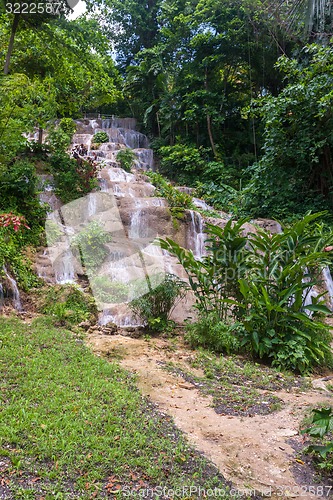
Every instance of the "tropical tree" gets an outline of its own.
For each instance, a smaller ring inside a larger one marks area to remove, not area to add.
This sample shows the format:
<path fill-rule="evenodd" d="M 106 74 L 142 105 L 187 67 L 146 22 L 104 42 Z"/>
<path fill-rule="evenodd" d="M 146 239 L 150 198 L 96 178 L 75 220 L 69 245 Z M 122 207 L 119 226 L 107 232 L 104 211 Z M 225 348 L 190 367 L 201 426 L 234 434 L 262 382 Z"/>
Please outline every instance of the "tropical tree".
<path fill-rule="evenodd" d="M 11 30 L 8 45 L 4 68 L 4 73 L 6 76 L 9 72 L 10 61 L 13 49 L 15 36 L 21 20 L 25 28 L 29 29 L 38 27 L 42 24 L 51 20 L 70 11 L 68 3 L 64 0 L 54 3 L 43 0 L 37 4 L 31 0 L 22 3 L 11 0 L 6 3 L 6 12 L 11 18 Z"/>
<path fill-rule="evenodd" d="M 301 61 L 291 58 L 283 57 L 279 60 L 278 67 L 285 76 L 287 84 L 278 96 L 268 95 L 255 102 L 254 109 L 263 119 L 265 140 L 263 157 L 252 169 L 252 180 L 244 193 L 244 200 L 248 211 L 257 216 L 284 217 L 291 213 L 300 215 L 309 209 L 314 210 L 332 206 L 333 170 L 333 137 L 331 131 L 333 127 L 332 107 L 333 103 L 332 87 L 333 83 L 333 48 L 314 44 L 303 48 Z"/>
<path fill-rule="evenodd" d="M 270 7 L 278 18 L 286 26 L 288 30 L 297 31 L 300 26 L 303 26 L 303 32 L 307 40 L 326 42 L 333 35 L 332 14 L 333 12 L 331 0 L 291 0 L 282 0 L 271 4 Z"/>

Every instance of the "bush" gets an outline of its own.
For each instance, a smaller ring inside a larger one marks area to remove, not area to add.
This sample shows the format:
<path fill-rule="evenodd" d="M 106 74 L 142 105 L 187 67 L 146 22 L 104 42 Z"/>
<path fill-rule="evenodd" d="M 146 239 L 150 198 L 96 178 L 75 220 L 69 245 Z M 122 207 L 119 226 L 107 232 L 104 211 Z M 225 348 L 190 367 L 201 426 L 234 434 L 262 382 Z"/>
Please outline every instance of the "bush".
<path fill-rule="evenodd" d="M 135 155 L 131 149 L 127 148 L 123 150 L 120 150 L 117 154 L 117 161 L 120 165 L 122 169 L 123 169 L 127 172 L 130 172 L 135 160 Z"/>
<path fill-rule="evenodd" d="M 0 275 L 4 266 L 10 269 L 11 273 L 16 279 L 19 287 L 25 291 L 29 291 L 31 288 L 39 285 L 40 281 L 35 274 L 32 267 L 32 263 L 22 251 L 22 247 L 26 244 L 28 238 L 23 235 L 31 230 L 30 229 L 23 216 L 17 216 L 11 213 L 7 214 L 0 214 Z"/>
<path fill-rule="evenodd" d="M 310 435 L 317 443 L 307 447 L 305 451 L 309 453 L 312 452 L 316 454 L 318 458 L 316 465 L 321 472 L 325 472 L 331 475 L 333 468 L 333 442 L 332 438 L 333 430 L 333 412 L 331 408 L 312 409 L 313 414 L 311 422 L 311 426 L 302 431 L 302 434 L 306 433 Z"/>
<path fill-rule="evenodd" d="M 21 247 L 25 244 L 40 244 L 40 236 L 43 230 L 46 211 L 44 207 L 40 204 L 37 187 L 38 181 L 33 163 L 27 160 L 19 159 L 7 166 L 0 168 L 0 212 L 12 212 L 19 216 L 24 216 L 31 231 L 20 233 L 19 238 Z"/>
<path fill-rule="evenodd" d="M 317 321 L 316 315 L 330 312 L 325 305 L 322 296 L 312 297 L 312 304 L 307 304 L 307 295 L 313 286 L 320 283 L 320 270 L 329 263 L 329 255 L 322 250 L 333 241 L 332 232 L 325 234 L 323 225 L 318 224 L 317 220 L 322 213 L 307 216 L 285 229 L 283 233 L 271 234 L 258 228 L 255 234 L 242 235 L 243 220 L 236 222 L 229 221 L 224 229 L 207 224 L 206 231 L 208 238 L 206 242 L 207 254 L 201 261 L 195 259 L 192 252 L 181 247 L 170 239 L 160 240 L 161 247 L 177 257 L 188 275 L 190 284 L 196 298 L 196 305 L 203 316 L 213 312 L 222 323 L 229 323 L 233 317 L 243 324 L 241 345 L 251 350 L 254 355 L 272 363 L 276 367 L 304 373 L 319 365 L 332 365 L 332 356 L 330 344 L 332 337 L 328 327 Z"/>
<path fill-rule="evenodd" d="M 72 118 L 62 118 L 59 123 L 59 128 L 64 132 L 71 138 L 72 137 L 76 130 L 76 124 Z"/>
<path fill-rule="evenodd" d="M 156 288 L 150 288 L 149 292 L 134 300 L 129 304 L 136 317 L 143 321 L 144 325 L 156 331 L 161 331 L 168 327 L 171 313 L 177 304 L 186 294 L 186 284 L 176 276 L 171 274 L 167 274 L 161 283 Z"/>
<path fill-rule="evenodd" d="M 177 144 L 173 146 L 163 146 L 157 151 L 160 158 L 160 171 L 168 177 L 180 183 L 183 183 L 189 185 L 193 185 L 193 183 L 198 176 L 201 176 L 204 171 L 207 161 L 203 158 L 209 150 L 181 144 Z"/>
<path fill-rule="evenodd" d="M 92 141 L 92 143 L 97 144 L 105 143 L 109 142 L 109 137 L 107 133 L 102 131 L 99 131 L 94 134 Z"/>
<path fill-rule="evenodd" d="M 92 221 L 78 234 L 72 238 L 71 245 L 79 250 L 82 262 L 85 267 L 88 274 L 95 271 L 96 269 L 100 267 L 109 251 L 105 244 L 111 240 L 111 234 L 104 230 L 103 226 L 98 221 Z"/>
<path fill-rule="evenodd" d="M 146 172 L 146 174 L 156 188 L 155 194 L 162 197 L 166 198 L 168 203 L 171 208 L 175 208 L 190 209 L 194 208 L 192 201 L 192 197 L 189 195 L 176 189 L 172 184 L 167 181 L 161 174 L 153 172 Z"/>
<path fill-rule="evenodd" d="M 244 219 L 237 222 L 230 220 L 223 229 L 207 223 L 205 230 L 207 237 L 205 244 L 207 254 L 200 260 L 196 259 L 192 251 L 181 247 L 169 238 L 160 240 L 161 247 L 177 257 L 188 275 L 190 285 L 196 299 L 196 307 L 203 316 L 214 312 L 220 321 L 227 323 L 229 316 L 233 315 L 237 318 L 240 314 L 240 304 L 236 301 L 241 299 L 240 286 L 238 280 L 245 275 L 248 269 L 247 257 L 248 252 L 245 248 L 248 239 L 242 235 L 242 228 Z"/>
<path fill-rule="evenodd" d="M 54 316 L 57 322 L 63 326 L 68 326 L 76 324 L 86 320 L 95 320 L 97 316 L 97 309 L 93 298 L 90 295 L 83 293 L 76 285 L 68 284 L 66 285 L 56 285 L 43 290 L 39 292 L 38 309 L 40 312 Z"/>
<path fill-rule="evenodd" d="M 112 303 L 126 302 L 128 297 L 128 285 L 120 282 L 116 282 L 111 280 L 106 276 L 97 276 L 91 279 L 91 285 L 95 299 L 101 302 Z"/>
<path fill-rule="evenodd" d="M 322 226 L 313 224 L 321 214 L 313 214 L 305 217 L 280 233 L 271 235 L 261 230 L 251 235 L 249 240 L 251 261 L 247 276 L 240 279 L 241 300 L 244 316 L 243 323 L 247 332 L 243 342 L 248 344 L 258 357 L 272 360 L 273 366 L 304 373 L 321 364 L 330 364 L 332 360 L 330 345 L 331 337 L 328 327 L 311 318 L 306 314 L 330 313 L 324 303 L 322 296 L 312 297 L 312 304 L 306 304 L 307 295 L 312 286 L 320 283 L 320 271 L 328 262 L 328 257 L 324 250 L 327 240 L 332 242 L 332 234 L 324 235 Z"/>
<path fill-rule="evenodd" d="M 229 213 L 237 211 L 239 192 L 234 188 L 232 186 L 221 183 L 218 184 L 212 181 L 208 182 L 197 182 L 196 187 L 196 194 L 199 198 L 203 198 L 207 203 L 212 205 L 215 209 L 228 211 Z"/>
<path fill-rule="evenodd" d="M 75 159 L 69 157 L 66 153 L 56 152 L 50 157 L 49 162 L 51 167 L 51 171 L 54 177 L 56 193 L 65 204 L 83 196 L 88 193 L 97 186 L 97 174 L 96 167 L 89 163 L 90 162 L 83 161 L 79 164 Z"/>
<path fill-rule="evenodd" d="M 239 338 L 241 338 L 244 330 L 242 323 L 227 324 L 219 320 L 219 318 L 213 313 L 200 317 L 198 321 L 192 324 L 188 324 L 186 329 L 187 331 L 185 338 L 192 347 L 203 347 L 219 353 L 224 353 L 228 354 L 237 353 L 241 347 Z"/>

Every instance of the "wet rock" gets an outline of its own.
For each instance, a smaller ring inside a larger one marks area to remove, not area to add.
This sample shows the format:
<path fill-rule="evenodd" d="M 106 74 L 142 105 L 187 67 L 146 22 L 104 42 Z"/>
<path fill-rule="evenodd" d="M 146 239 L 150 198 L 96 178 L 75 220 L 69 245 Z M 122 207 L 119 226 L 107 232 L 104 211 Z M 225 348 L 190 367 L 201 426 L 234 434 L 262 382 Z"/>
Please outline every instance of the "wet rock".
<path fill-rule="evenodd" d="M 145 332 L 144 328 L 140 326 L 129 326 L 127 327 L 123 327 L 119 329 L 119 333 L 124 336 L 127 336 L 133 338 L 139 338 L 143 336 Z"/>
<path fill-rule="evenodd" d="M 312 385 L 314 389 L 331 393 L 326 384 L 329 383 L 330 379 L 332 379 L 333 377 L 326 377 L 322 378 L 316 379 L 312 381 Z"/>
<path fill-rule="evenodd" d="M 78 324 L 78 327 L 82 328 L 87 331 L 91 326 L 91 322 L 87 320 L 88 321 L 84 321 Z"/>

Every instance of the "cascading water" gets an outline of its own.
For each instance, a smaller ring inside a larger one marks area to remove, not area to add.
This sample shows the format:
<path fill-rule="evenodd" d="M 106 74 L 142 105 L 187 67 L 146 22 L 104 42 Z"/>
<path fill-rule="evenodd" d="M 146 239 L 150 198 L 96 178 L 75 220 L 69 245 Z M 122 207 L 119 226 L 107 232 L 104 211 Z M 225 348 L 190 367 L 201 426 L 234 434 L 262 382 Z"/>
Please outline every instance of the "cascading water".
<path fill-rule="evenodd" d="M 211 211 L 215 210 L 214 209 L 213 207 L 209 205 L 203 200 L 197 198 L 193 198 L 192 201 L 193 205 L 198 208 L 202 210 Z"/>
<path fill-rule="evenodd" d="M 121 326 L 135 326 L 139 322 L 133 317 L 128 306 L 128 302 L 148 291 L 147 277 L 157 285 L 163 278 L 165 272 L 171 272 L 184 277 L 184 271 L 174 258 L 166 254 L 154 241 L 158 237 L 173 236 L 178 230 L 180 243 L 186 246 L 184 223 L 174 224 L 165 199 L 154 197 L 155 187 L 140 174 L 126 172 L 117 165 L 117 153 L 127 147 L 131 147 L 135 155 L 134 169 L 144 170 L 153 168 L 153 154 L 144 135 L 134 130 L 135 125 L 133 119 L 121 119 L 114 118 L 107 120 L 76 120 L 77 131 L 73 138 L 74 143 L 83 144 L 90 148 L 94 133 L 104 130 L 108 135 L 109 141 L 88 152 L 88 156 L 97 160 L 99 164 L 99 179 L 100 191 L 94 192 L 65 206 L 55 207 L 55 211 L 48 218 L 50 233 L 52 237 L 52 226 L 57 225 L 61 235 L 55 244 L 50 237 L 50 247 L 45 255 L 41 255 L 41 273 L 50 276 L 49 268 L 52 264 L 54 281 L 58 283 L 72 283 L 81 272 L 79 268 L 78 255 L 73 255 L 71 247 L 72 236 L 86 230 L 92 221 L 98 221 L 111 236 L 111 241 L 104 245 L 108 253 L 98 267 L 93 269 L 86 268 L 92 291 L 100 311 L 100 323 L 114 322 Z M 197 259 L 201 258 L 204 253 L 203 219 L 199 213 L 191 210 L 187 232 L 187 241 Z"/>
<path fill-rule="evenodd" d="M 323 269 L 322 273 L 328 294 L 329 298 L 328 299 L 329 306 L 332 311 L 333 311 L 333 281 L 332 276 L 330 270 L 328 266 L 327 266 Z"/>
<path fill-rule="evenodd" d="M 53 264 L 55 276 L 56 283 L 61 284 L 74 283 L 76 277 L 74 263 L 73 264 L 74 259 L 73 255 L 70 249 L 64 251 Z"/>
<path fill-rule="evenodd" d="M 87 196 L 89 197 L 88 208 L 88 217 L 93 217 L 91 216 L 95 215 L 97 208 L 97 198 L 96 193 L 91 193 Z"/>
<path fill-rule="evenodd" d="M 16 281 L 8 272 L 6 266 L 4 266 L 3 269 L 7 282 L 8 283 L 11 290 L 12 297 L 12 301 L 14 308 L 18 311 L 22 311 L 23 309 L 21 301 L 20 294 Z"/>
<path fill-rule="evenodd" d="M 0 282 L 0 310 L 3 306 L 4 302 L 4 293 L 3 286 Z"/>
<path fill-rule="evenodd" d="M 189 228 L 190 233 L 189 236 L 189 245 L 192 250 L 195 257 L 200 259 L 204 256 L 205 252 L 205 235 L 203 229 L 203 219 L 201 215 L 196 211 L 190 210 L 190 216 L 191 220 Z"/>

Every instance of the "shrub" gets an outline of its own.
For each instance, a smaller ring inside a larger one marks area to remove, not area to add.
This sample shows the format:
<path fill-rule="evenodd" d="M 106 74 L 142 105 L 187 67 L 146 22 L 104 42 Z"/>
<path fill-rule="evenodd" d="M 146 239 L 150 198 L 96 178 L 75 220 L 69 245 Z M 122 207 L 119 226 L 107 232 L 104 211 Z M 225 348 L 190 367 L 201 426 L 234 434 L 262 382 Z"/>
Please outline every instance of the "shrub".
<path fill-rule="evenodd" d="M 176 305 L 186 294 L 186 284 L 176 276 L 171 274 L 167 274 L 163 280 L 157 287 L 153 288 L 150 286 L 149 292 L 132 301 L 130 306 L 136 317 L 140 318 L 144 325 L 156 331 L 161 331 L 168 327 L 170 316 Z"/>
<path fill-rule="evenodd" d="M 37 187 L 38 181 L 33 163 L 24 159 L 19 159 L 4 168 L 0 166 L 0 212 L 13 213 L 19 216 L 24 216 L 28 225 L 31 230 L 24 233 L 20 233 L 20 244 L 33 244 L 35 245 L 40 244 L 40 236 L 43 230 L 46 211 L 44 207 L 40 204 Z"/>
<path fill-rule="evenodd" d="M 160 171 L 172 179 L 177 180 L 177 182 L 183 183 L 191 186 L 196 177 L 201 176 L 205 168 L 206 162 L 204 157 L 209 149 L 199 148 L 182 144 L 177 144 L 173 146 L 163 146 L 157 151 L 160 158 Z"/>
<path fill-rule="evenodd" d="M 203 198 L 207 203 L 213 205 L 214 208 L 220 210 L 225 210 L 229 212 L 235 212 L 237 209 L 239 196 L 239 192 L 233 187 L 229 185 L 221 183 L 211 182 L 196 182 L 196 194 L 199 198 Z"/>
<path fill-rule="evenodd" d="M 195 259 L 192 252 L 181 247 L 170 239 L 160 240 L 161 247 L 176 256 L 188 274 L 190 285 L 196 298 L 196 305 L 201 314 L 215 313 L 220 321 L 227 324 L 233 317 L 242 323 L 241 345 L 251 350 L 253 354 L 270 362 L 276 367 L 305 373 L 318 365 L 332 365 L 332 357 L 330 343 L 332 338 L 328 327 L 317 321 L 315 315 L 329 313 L 321 295 L 312 298 L 312 304 L 307 304 L 307 297 L 311 288 L 320 282 L 319 274 L 321 269 L 328 264 L 329 258 L 324 249 L 333 239 L 332 233 L 323 233 L 323 226 L 316 222 L 323 213 L 308 215 L 288 228 L 285 228 L 283 233 L 271 234 L 258 229 L 256 233 L 242 236 L 242 227 L 244 220 L 236 222 L 229 221 L 224 229 L 207 224 L 206 232 L 208 237 L 206 243 L 207 255 L 200 261 Z"/>
<path fill-rule="evenodd" d="M 324 472 L 331 473 L 333 470 L 333 442 L 332 438 L 333 428 L 333 412 L 331 408 L 312 409 L 313 414 L 311 422 L 311 426 L 302 431 L 302 434 L 306 433 L 316 440 L 315 442 L 319 440 L 319 443 L 308 446 L 305 451 L 309 453 L 312 452 L 319 456 L 317 463 L 319 469 Z"/>
<path fill-rule="evenodd" d="M 102 131 L 99 131 L 94 134 L 92 141 L 95 144 L 99 144 L 109 142 L 109 137 L 107 133 Z"/>
<path fill-rule="evenodd" d="M 11 270 L 12 275 L 16 278 L 19 287 L 25 291 L 29 291 L 30 288 L 39 285 L 40 281 L 35 274 L 32 267 L 32 263 L 22 251 L 22 249 L 27 242 L 27 238 L 23 234 L 30 229 L 23 216 L 18 216 L 12 213 L 0 214 L 0 275 L 4 266 Z"/>
<path fill-rule="evenodd" d="M 135 155 L 131 149 L 127 148 L 123 150 L 120 150 L 117 154 L 117 162 L 119 162 L 122 169 L 129 173 L 134 163 L 135 157 Z"/>
<path fill-rule="evenodd" d="M 210 349 L 216 352 L 230 354 L 238 352 L 241 349 L 239 337 L 241 337 L 244 329 L 242 323 L 227 324 L 219 320 L 214 313 L 207 315 L 202 315 L 197 322 L 187 325 L 187 333 L 185 338 L 192 347 L 202 347 Z"/>
<path fill-rule="evenodd" d="M 102 302 L 111 303 L 116 303 L 123 302 L 127 301 L 128 295 L 128 285 L 124 284 L 124 283 L 112 281 L 111 279 L 106 276 L 97 276 L 91 279 L 91 285 L 95 299 Z"/>
<path fill-rule="evenodd" d="M 59 128 L 64 132 L 70 137 L 75 133 L 76 129 L 76 124 L 72 118 L 62 118 L 59 123 Z"/>
<path fill-rule="evenodd" d="M 111 234 L 104 230 L 103 226 L 98 221 L 92 221 L 78 234 L 72 238 L 71 244 L 73 247 L 78 249 L 83 263 L 88 273 L 93 272 L 102 264 L 109 251 L 105 244 L 111 240 Z"/>
<path fill-rule="evenodd" d="M 153 172 L 146 172 L 146 174 L 156 188 L 156 195 L 166 198 L 170 207 L 173 208 L 191 209 L 194 208 L 192 201 L 192 197 L 186 193 L 182 192 L 177 189 L 162 176 L 161 174 Z"/>
<path fill-rule="evenodd" d="M 229 315 L 239 316 L 239 304 L 236 300 L 241 298 L 239 282 L 239 278 L 243 277 L 248 269 L 246 245 L 247 239 L 242 233 L 244 219 L 237 222 L 229 220 L 224 229 L 217 226 L 206 224 L 207 239 L 205 243 L 206 255 L 200 260 L 196 259 L 192 251 L 183 248 L 169 238 L 160 240 L 161 247 L 177 257 L 187 273 L 191 287 L 196 299 L 196 306 L 201 314 L 205 315 L 214 312 L 221 322 L 227 322 Z"/>
<path fill-rule="evenodd" d="M 49 162 L 51 167 L 51 171 L 54 177 L 56 192 L 63 202 L 67 203 L 76 199 L 88 193 L 97 186 L 97 171 L 95 166 L 89 162 L 83 161 L 79 164 L 75 159 L 69 157 L 66 153 L 56 152 L 50 157 Z"/>
<path fill-rule="evenodd" d="M 312 298 L 312 304 L 307 304 L 306 299 L 311 287 L 320 282 L 319 272 L 328 262 L 327 254 L 323 252 L 327 239 L 331 241 L 332 235 L 324 235 L 322 226 L 313 224 L 321 214 L 313 214 L 305 217 L 280 233 L 272 235 L 260 230 L 250 236 L 249 240 L 251 261 L 249 271 L 246 277 L 239 280 L 244 318 L 243 323 L 247 333 L 243 340 L 251 346 L 254 353 L 261 358 L 270 358 L 274 366 L 304 373 L 314 366 L 331 362 L 330 335 L 328 328 L 315 320 L 308 317 L 307 311 L 313 314 L 330 312 L 325 305 L 321 296 Z"/>
<path fill-rule="evenodd" d="M 67 284 L 65 285 L 57 285 L 46 288 L 39 292 L 39 298 L 37 307 L 40 312 L 54 316 L 58 323 L 65 326 L 73 325 L 86 320 L 96 320 L 97 310 L 93 298 L 89 295 L 82 292 L 76 285 Z"/>
<path fill-rule="evenodd" d="M 71 136 L 59 127 L 53 129 L 49 133 L 46 142 L 51 152 L 58 153 L 65 153 L 69 147 L 71 143 Z"/>

